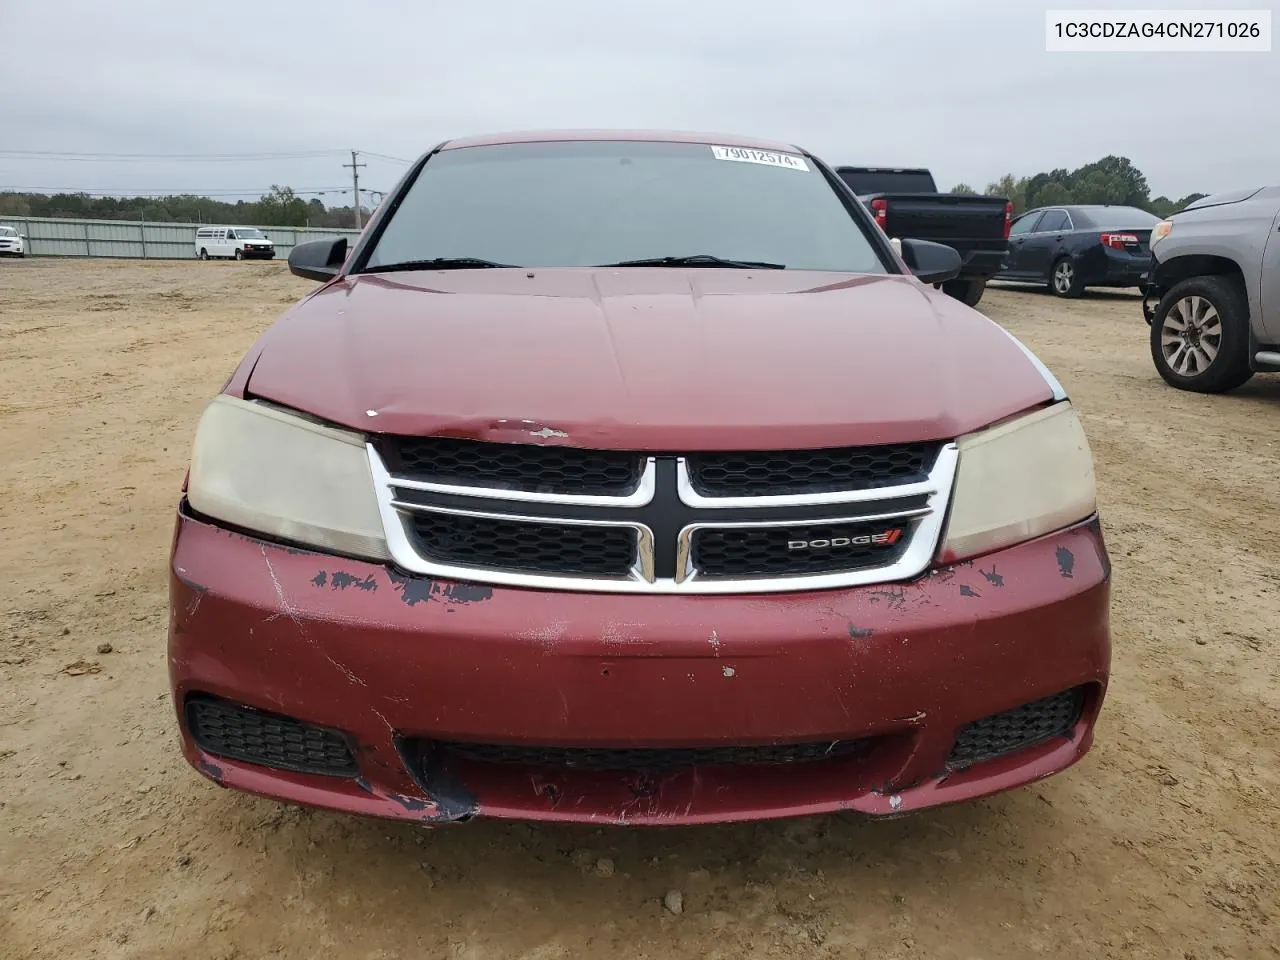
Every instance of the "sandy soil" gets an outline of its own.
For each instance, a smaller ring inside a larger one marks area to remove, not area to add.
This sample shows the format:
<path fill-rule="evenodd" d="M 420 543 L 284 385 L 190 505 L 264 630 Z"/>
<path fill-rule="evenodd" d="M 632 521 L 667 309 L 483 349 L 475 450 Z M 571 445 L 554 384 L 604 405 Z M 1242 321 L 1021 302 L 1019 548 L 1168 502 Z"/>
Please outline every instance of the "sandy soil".
<path fill-rule="evenodd" d="M 276 265 L 0 261 L 0 696 L 0 957 L 391 958 L 745 957 L 1004 958 L 1243 958 L 1280 956 L 1280 690 L 1277 654 L 1280 590 L 1280 379 L 1259 377 L 1236 394 L 1208 399 L 1167 389 L 1152 370 L 1137 298 L 1099 293 L 1069 304 L 1035 291 L 991 291 L 981 308 L 1023 338 L 1059 375 L 1082 408 L 1098 460 L 1105 524 L 1115 561 L 1114 679 L 1092 754 L 1068 773 L 1002 797 L 893 822 L 832 819 L 653 832 L 477 823 L 433 831 L 305 811 L 231 794 L 199 778 L 179 757 L 165 675 L 166 553 L 194 420 L 254 337 L 308 286 Z M 683 892 L 683 914 L 665 913 L 661 899 L 672 888 Z"/>

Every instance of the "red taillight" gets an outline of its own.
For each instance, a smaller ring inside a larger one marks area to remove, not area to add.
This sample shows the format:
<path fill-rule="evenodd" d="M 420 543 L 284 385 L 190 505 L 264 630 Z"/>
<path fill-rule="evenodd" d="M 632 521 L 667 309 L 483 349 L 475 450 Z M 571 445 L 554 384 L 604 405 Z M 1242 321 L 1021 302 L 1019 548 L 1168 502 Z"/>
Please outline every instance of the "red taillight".
<path fill-rule="evenodd" d="M 886 230 L 887 220 L 887 200 L 880 198 L 872 199 L 870 206 L 875 218 L 875 221 L 882 230 Z"/>
<path fill-rule="evenodd" d="M 1135 245 L 1140 242 L 1137 236 L 1130 234 L 1102 233 L 1100 238 L 1102 245 L 1115 249 L 1125 249 L 1127 245 Z"/>
<path fill-rule="evenodd" d="M 1003 235 L 1005 239 L 1009 238 L 1013 219 L 1014 207 L 1012 201 L 1006 201 L 1003 231 Z"/>

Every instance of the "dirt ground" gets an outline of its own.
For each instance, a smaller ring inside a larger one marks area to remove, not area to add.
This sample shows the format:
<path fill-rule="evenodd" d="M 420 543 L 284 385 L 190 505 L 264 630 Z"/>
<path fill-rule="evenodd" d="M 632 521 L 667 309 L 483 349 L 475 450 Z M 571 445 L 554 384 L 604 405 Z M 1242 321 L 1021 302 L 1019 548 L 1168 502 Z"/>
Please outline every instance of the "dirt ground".
<path fill-rule="evenodd" d="M 1092 753 L 1078 766 L 1041 784 L 995 798 L 887 823 L 835 818 L 725 827 L 641 830 L 527 826 L 484 821 L 432 831 L 285 807 L 224 791 L 197 776 L 180 757 L 165 679 L 166 565 L 174 509 L 196 418 L 258 332 L 311 286 L 273 265 L 36 261 L 0 263 L 0 934 L 0 957 L 10 958 L 538 958 L 959 958 L 1241 958 L 1280 957 L 1280 378 L 1259 377 L 1232 396 L 1202 397 L 1168 389 L 1153 371 L 1137 297 L 1103 293 L 1066 303 L 1034 290 L 992 290 L 980 308 L 1025 340 L 1057 373 L 1082 410 L 1098 462 L 1104 522 L 1115 564 L 1113 681 Z M 683 914 L 664 912 L 662 898 L 673 888 L 683 892 Z"/>

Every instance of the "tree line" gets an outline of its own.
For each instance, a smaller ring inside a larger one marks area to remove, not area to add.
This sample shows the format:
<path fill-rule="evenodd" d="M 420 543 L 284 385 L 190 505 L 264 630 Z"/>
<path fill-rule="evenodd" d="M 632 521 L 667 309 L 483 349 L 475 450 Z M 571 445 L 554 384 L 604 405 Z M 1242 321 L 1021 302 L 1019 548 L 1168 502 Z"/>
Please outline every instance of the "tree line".
<path fill-rule="evenodd" d="M 257 201 L 224 202 L 218 199 L 190 194 L 154 197 L 97 197 L 82 193 L 39 194 L 35 193 L 0 192 L 0 216 L 21 217 L 121 220 L 184 223 L 211 223 L 285 227 L 297 226 L 353 228 L 356 224 L 353 206 L 326 207 L 319 198 L 305 199 L 298 197 L 290 187 L 274 186 Z M 363 221 L 372 212 L 362 203 Z"/>
<path fill-rule="evenodd" d="M 95 197 L 82 193 L 45 194 L 0 192 L 0 216 L 219 223 L 271 226 L 353 227 L 356 222 L 352 206 L 328 207 L 318 198 L 303 200 L 288 186 L 275 186 L 257 201 L 222 202 L 214 198 L 191 195 L 152 197 Z M 1040 206 L 1076 204 L 1113 204 L 1139 207 L 1164 218 L 1206 195 L 1197 192 L 1176 200 L 1164 196 L 1152 197 L 1145 175 L 1125 157 L 1108 156 L 1074 170 L 1058 169 L 1020 178 L 1011 173 L 989 184 L 983 192 L 961 182 L 951 192 L 1006 197 L 1013 201 L 1016 214 Z M 362 204 L 363 220 L 372 212 Z"/>
<path fill-rule="evenodd" d="M 991 183 L 981 192 L 964 183 L 955 185 L 952 192 L 956 193 L 1006 197 L 1014 203 L 1015 214 L 1038 207 L 1077 204 L 1107 204 L 1133 206 L 1146 210 L 1159 217 L 1167 217 L 1207 194 L 1194 193 L 1176 200 L 1163 196 L 1152 197 L 1145 175 L 1126 158 L 1110 155 L 1074 170 L 1058 169 L 1020 178 L 1010 173 Z"/>

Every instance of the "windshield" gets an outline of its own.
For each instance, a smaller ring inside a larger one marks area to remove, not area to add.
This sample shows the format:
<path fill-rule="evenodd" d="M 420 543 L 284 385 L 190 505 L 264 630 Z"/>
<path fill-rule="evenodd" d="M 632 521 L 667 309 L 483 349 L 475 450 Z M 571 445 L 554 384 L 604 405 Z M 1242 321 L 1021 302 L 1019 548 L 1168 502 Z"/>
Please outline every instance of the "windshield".
<path fill-rule="evenodd" d="M 0 237 L 13 237 L 17 236 L 17 232 L 13 228 L 0 226 Z"/>
<path fill-rule="evenodd" d="M 408 262 L 471 258 L 522 267 L 585 267 L 659 258 L 696 256 L 811 270 L 882 274 L 889 272 L 865 233 L 820 172 L 804 157 L 699 144 L 657 142 L 592 141 L 494 145 L 446 150 L 432 157 L 392 213 L 362 269 L 372 271 Z"/>
<path fill-rule="evenodd" d="M 253 228 L 245 228 L 235 228 L 235 234 L 238 239 L 259 239 L 264 237 L 261 231 Z"/>

